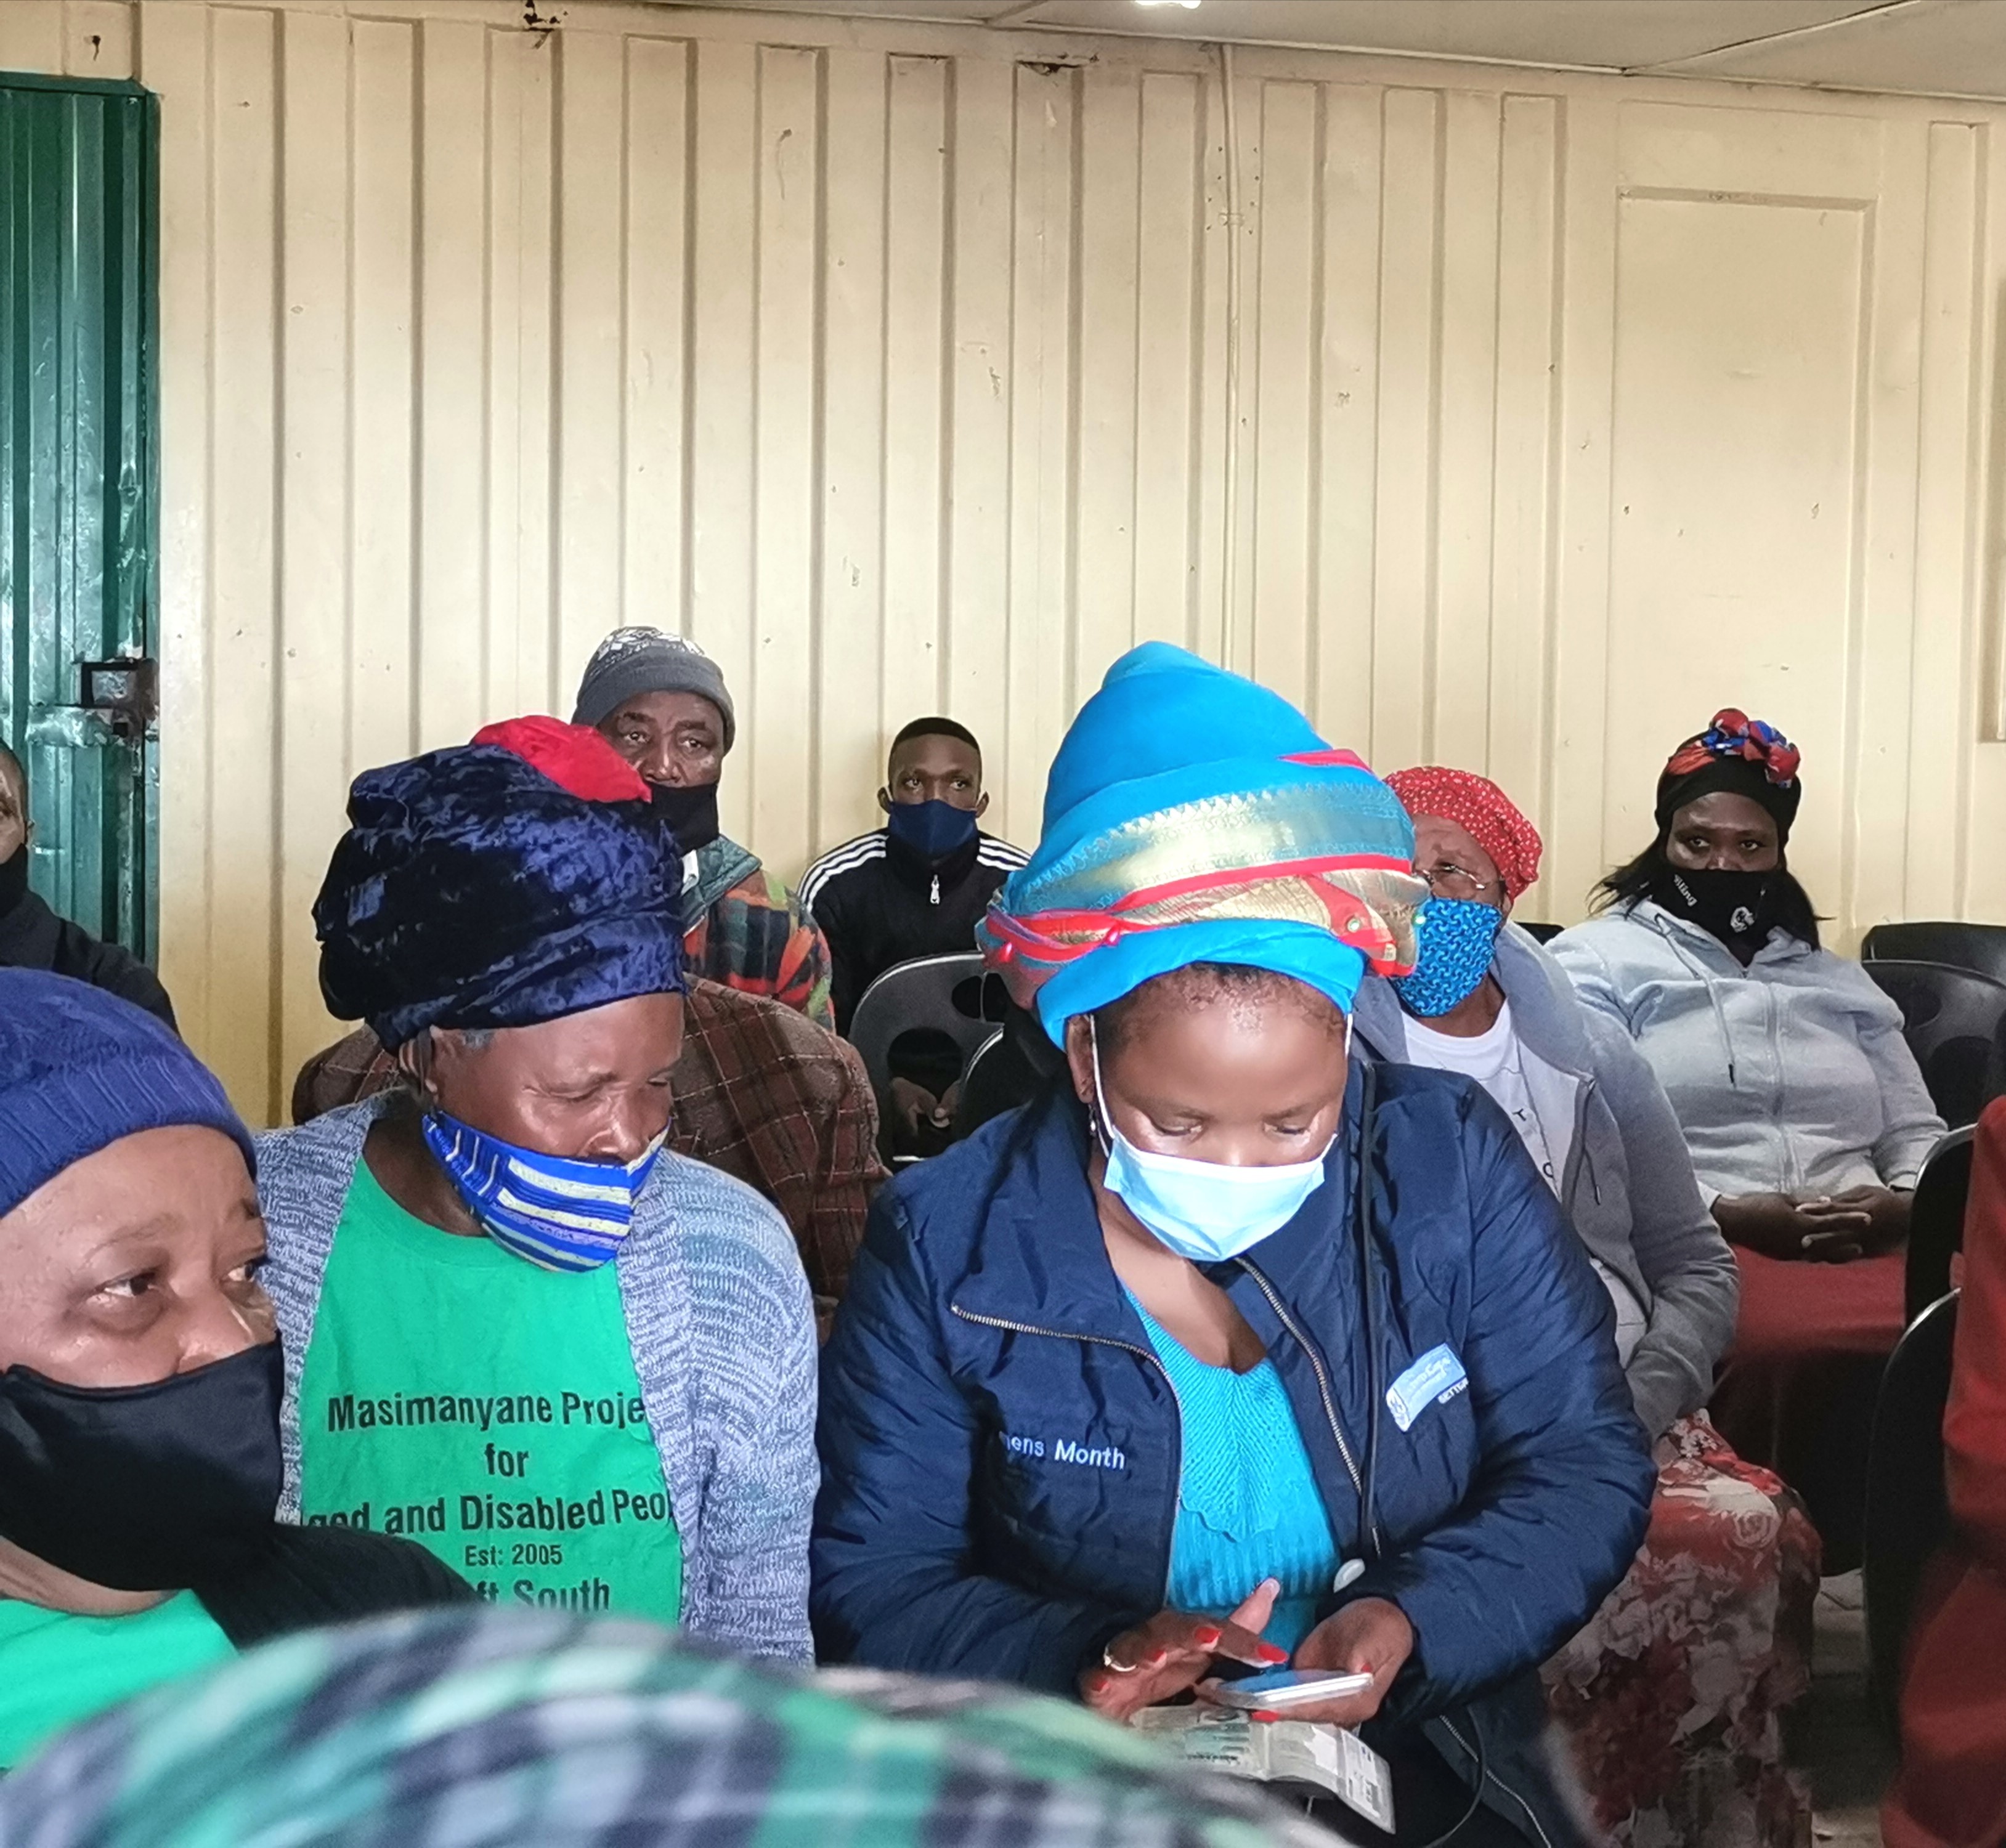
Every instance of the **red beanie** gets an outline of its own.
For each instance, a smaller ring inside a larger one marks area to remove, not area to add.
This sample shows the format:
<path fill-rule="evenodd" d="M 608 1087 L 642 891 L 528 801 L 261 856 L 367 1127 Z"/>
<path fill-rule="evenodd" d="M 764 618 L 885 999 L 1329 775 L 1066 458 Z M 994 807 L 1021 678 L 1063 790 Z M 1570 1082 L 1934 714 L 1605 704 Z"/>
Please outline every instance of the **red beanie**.
<path fill-rule="evenodd" d="M 1384 779 L 1411 817 L 1434 816 L 1462 825 L 1485 850 L 1497 867 L 1508 898 L 1514 900 L 1537 879 L 1543 846 L 1539 832 L 1497 784 L 1480 776 L 1451 767 L 1422 766 L 1397 772 Z"/>

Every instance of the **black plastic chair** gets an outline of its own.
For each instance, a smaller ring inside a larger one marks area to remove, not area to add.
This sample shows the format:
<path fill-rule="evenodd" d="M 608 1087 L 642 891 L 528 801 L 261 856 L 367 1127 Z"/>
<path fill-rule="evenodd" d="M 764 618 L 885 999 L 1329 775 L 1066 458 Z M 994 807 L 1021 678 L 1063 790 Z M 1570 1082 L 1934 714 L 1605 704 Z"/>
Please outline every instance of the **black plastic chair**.
<path fill-rule="evenodd" d="M 1906 1037 L 1938 1112 L 1951 1128 L 1973 1124 L 1986 1103 L 2006 1087 L 2006 1072 L 2002 1072 L 2001 1037 L 2006 1026 L 2006 984 L 1970 970 L 1938 963 L 1882 959 L 1863 964 L 1867 972 L 1902 1009 Z"/>
<path fill-rule="evenodd" d="M 1548 943 L 1567 927 L 1557 923 L 1522 921 L 1515 920 L 1525 931 L 1541 944 Z"/>
<path fill-rule="evenodd" d="M 1001 1029 L 979 1049 L 963 1078 L 955 1123 L 955 1140 L 962 1139 L 998 1115 L 1033 1100 L 1047 1086 L 1061 1081 L 1065 1058 L 1046 1033 L 1033 1012 L 1018 1008 L 1005 1001 Z"/>
<path fill-rule="evenodd" d="M 987 1084 L 986 1069 L 1001 1052 L 1004 1039 L 1004 1029 L 994 1026 L 966 1060 L 959 1079 L 959 1097 L 966 1099 L 971 1083 L 979 1087 Z M 955 1139 L 959 1139 L 959 1112 Z"/>
<path fill-rule="evenodd" d="M 1913 1195 L 1905 1272 L 1905 1318 L 1911 1322 L 1950 1290 L 1953 1256 L 1960 1250 L 1973 1168 L 1973 1126 L 1952 1130 L 1936 1145 L 1924 1163 Z"/>
<path fill-rule="evenodd" d="M 1902 1651 L 1923 1572 L 1948 1533 L 1950 1522 L 1945 1482 L 1943 1422 L 1948 1396 L 1958 1298 L 1951 1292 L 1930 1305 L 1906 1331 L 1885 1369 L 1871 1433 L 1863 1536 L 1863 1583 L 1870 1691 L 1880 1716 L 1892 1734 L 1897 1730 L 1899 1682 Z"/>
<path fill-rule="evenodd" d="M 871 982 L 853 1011 L 847 1036 L 864 1060 L 868 1074 L 882 1104 L 888 1098 L 892 1077 L 892 1051 L 894 1043 L 907 1033 L 933 1032 L 951 1041 L 963 1066 L 997 1030 L 998 1020 L 986 1017 L 992 997 L 980 952 L 970 951 L 917 959 L 888 969 Z"/>
<path fill-rule="evenodd" d="M 1884 924 L 1869 930 L 1862 942 L 1860 957 L 1865 963 L 1890 960 L 1931 963 L 1975 971 L 2006 983 L 2006 926 L 1953 921 L 1917 921 Z"/>

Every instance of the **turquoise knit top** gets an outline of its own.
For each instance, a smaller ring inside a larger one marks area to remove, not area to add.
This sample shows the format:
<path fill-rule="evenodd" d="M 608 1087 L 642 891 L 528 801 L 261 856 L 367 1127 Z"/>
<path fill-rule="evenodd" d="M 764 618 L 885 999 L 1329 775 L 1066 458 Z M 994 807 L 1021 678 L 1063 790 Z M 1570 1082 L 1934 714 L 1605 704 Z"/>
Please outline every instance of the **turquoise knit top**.
<path fill-rule="evenodd" d="M 1191 1614 L 1227 1615 L 1265 1578 L 1278 1579 L 1282 1589 L 1265 1638 L 1292 1653 L 1315 1623 L 1315 1604 L 1332 1589 L 1341 1563 L 1311 1463 L 1278 1371 L 1269 1357 L 1244 1375 L 1199 1361 L 1135 1301 L 1135 1307 L 1175 1392 L 1182 1417 L 1182 1459 L 1167 1595 L 1169 1607 Z"/>

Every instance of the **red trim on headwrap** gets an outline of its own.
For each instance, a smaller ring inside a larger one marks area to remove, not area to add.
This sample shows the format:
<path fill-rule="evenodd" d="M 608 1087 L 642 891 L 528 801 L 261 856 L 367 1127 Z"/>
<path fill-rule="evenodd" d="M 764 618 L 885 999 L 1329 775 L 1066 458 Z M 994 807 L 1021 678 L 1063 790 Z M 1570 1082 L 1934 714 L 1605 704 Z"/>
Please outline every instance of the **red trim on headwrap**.
<path fill-rule="evenodd" d="M 1448 767 L 1428 766 L 1395 772 L 1385 780 L 1411 817 L 1434 816 L 1454 822 L 1467 831 L 1495 864 L 1508 898 L 1515 900 L 1538 878 L 1543 844 L 1536 829 L 1495 783 L 1474 773 Z"/>
<path fill-rule="evenodd" d="M 1310 876 L 1334 871 L 1380 871 L 1406 874 L 1411 871 L 1410 862 L 1391 857 L 1367 853 L 1297 859 L 1261 865 L 1220 869 L 1139 889 L 1118 900 L 1112 908 L 1113 914 L 1130 912 L 1163 901 L 1199 892 L 1254 884 L 1275 879 Z"/>
<path fill-rule="evenodd" d="M 496 747 L 511 752 L 574 796 L 592 801 L 649 801 L 648 784 L 601 734 L 591 727 L 570 724 L 546 715 L 531 715 L 484 727 L 470 741 L 473 745 Z"/>
<path fill-rule="evenodd" d="M 996 961 L 1006 963 L 1021 953 L 1046 965 L 1064 966 L 1119 941 L 1124 935 L 1167 928 L 1191 920 L 1142 920 L 1126 912 L 1127 899 L 1110 910 L 1064 910 L 1014 916 L 992 904 L 984 924 L 997 943 Z M 1334 937 L 1359 952 L 1381 973 L 1406 973 L 1407 966 L 1380 917 L 1369 903 L 1343 888 L 1311 876 L 1307 882 L 1324 907 Z M 1334 865 L 1409 873 L 1409 866 L 1374 856 L 1353 856 L 1338 861 L 1284 862 L 1267 868 L 1244 869 L 1154 889 L 1147 896 L 1157 901 L 1193 890 L 1300 877 Z"/>
<path fill-rule="evenodd" d="M 1284 755 L 1281 762 L 1314 767 L 1333 766 L 1352 768 L 1371 774 L 1369 766 L 1355 752 L 1344 748 L 1327 748 L 1321 751 Z"/>

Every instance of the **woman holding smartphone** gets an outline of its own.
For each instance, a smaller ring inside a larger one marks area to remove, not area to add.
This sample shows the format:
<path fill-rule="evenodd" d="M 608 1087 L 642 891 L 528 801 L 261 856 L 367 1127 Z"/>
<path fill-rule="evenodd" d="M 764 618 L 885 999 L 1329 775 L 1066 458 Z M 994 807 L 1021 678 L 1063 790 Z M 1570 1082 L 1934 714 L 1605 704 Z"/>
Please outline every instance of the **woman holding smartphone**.
<path fill-rule="evenodd" d="M 1040 848 L 998 897 L 983 932 L 991 962 L 1065 1054 L 1064 1085 L 886 1189 L 825 1359 L 813 1609 L 822 1658 L 1065 1690 L 1116 1718 L 1254 1667 L 1369 1675 L 1364 1688 L 1289 1716 L 1353 1726 L 1392 1761 L 1400 1842 L 1568 1843 L 1579 1839 L 1539 1751 L 1536 1665 L 1589 1616 L 1625 1569 L 1644 1532 L 1653 1472 L 1615 1354 L 1607 1296 L 1508 1122 L 1473 1083 L 1436 1072 L 1350 1069 L 1348 1011 L 1364 972 L 1413 965 L 1412 827 L 1392 794 L 1276 695 L 1154 642 L 1118 661 L 1067 735 L 1051 774 Z"/>

